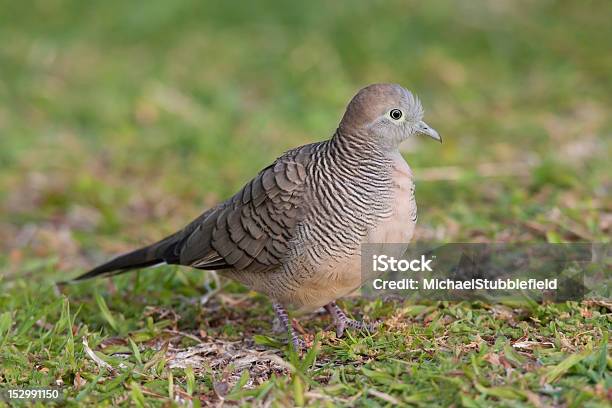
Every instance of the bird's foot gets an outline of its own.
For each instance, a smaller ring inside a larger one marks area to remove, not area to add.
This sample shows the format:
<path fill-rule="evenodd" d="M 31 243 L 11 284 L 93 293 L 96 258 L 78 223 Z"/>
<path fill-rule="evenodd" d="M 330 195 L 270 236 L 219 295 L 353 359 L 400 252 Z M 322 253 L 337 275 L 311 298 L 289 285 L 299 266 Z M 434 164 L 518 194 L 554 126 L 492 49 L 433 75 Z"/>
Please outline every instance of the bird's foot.
<path fill-rule="evenodd" d="M 285 327 L 276 314 L 272 322 L 272 332 L 276 334 L 283 334 L 287 332 L 287 331 Z"/>
<path fill-rule="evenodd" d="M 294 335 L 296 336 L 292 336 L 292 344 L 293 348 L 297 353 L 301 353 L 306 350 L 308 349 L 308 345 L 304 339 L 298 335 Z"/>
<path fill-rule="evenodd" d="M 299 336 L 293 327 L 289 320 L 288 315 L 283 306 L 278 303 L 273 303 L 272 305 L 278 319 L 279 324 L 282 328 L 284 332 L 288 333 L 292 344 L 295 351 L 300 352 L 307 348 L 305 341 Z"/>
<path fill-rule="evenodd" d="M 350 319 L 344 312 L 335 302 L 332 302 L 326 305 L 325 304 L 325 309 L 329 312 L 333 319 L 334 323 L 336 327 L 336 337 L 342 337 L 345 329 L 349 328 L 354 329 L 360 330 L 375 331 L 380 324 L 380 322 L 366 323 L 366 322 Z"/>

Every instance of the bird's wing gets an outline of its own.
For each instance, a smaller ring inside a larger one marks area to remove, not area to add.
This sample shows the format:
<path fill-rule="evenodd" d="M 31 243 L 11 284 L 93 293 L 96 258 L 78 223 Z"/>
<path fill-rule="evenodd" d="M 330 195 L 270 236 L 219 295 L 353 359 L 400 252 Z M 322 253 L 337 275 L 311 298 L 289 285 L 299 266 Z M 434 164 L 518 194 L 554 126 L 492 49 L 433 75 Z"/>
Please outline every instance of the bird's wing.
<path fill-rule="evenodd" d="M 296 227 L 303 218 L 307 200 L 305 186 L 308 164 L 312 159 L 314 143 L 287 152 L 262 171 L 231 198 L 214 209 L 204 214 L 188 227 L 189 230 L 182 242 L 175 250 L 179 256 L 181 264 L 203 269 L 215 269 L 234 268 L 239 270 L 262 271 L 272 269 L 281 264 L 288 251 L 289 242 L 293 238 Z"/>

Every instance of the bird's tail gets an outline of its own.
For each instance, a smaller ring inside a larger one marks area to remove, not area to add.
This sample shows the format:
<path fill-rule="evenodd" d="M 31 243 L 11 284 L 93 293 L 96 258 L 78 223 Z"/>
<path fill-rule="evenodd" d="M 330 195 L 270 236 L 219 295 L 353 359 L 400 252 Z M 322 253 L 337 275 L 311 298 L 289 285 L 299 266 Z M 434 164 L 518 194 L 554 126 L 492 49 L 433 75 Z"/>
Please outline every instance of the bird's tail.
<path fill-rule="evenodd" d="M 84 274 L 72 280 L 79 281 L 96 277 L 111 276 L 119 274 L 135 269 L 148 267 L 164 263 L 176 263 L 178 259 L 174 252 L 174 248 L 178 240 L 175 234 L 153 244 L 116 257 L 115 258 L 92 269 Z"/>

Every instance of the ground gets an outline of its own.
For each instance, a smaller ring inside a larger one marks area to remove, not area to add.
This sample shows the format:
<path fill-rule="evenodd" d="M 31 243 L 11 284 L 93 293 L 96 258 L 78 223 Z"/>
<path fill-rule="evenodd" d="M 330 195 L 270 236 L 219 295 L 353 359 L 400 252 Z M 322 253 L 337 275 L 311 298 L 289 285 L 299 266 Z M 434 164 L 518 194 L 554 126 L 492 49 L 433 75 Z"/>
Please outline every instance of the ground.
<path fill-rule="evenodd" d="M 424 138 L 406 143 L 403 154 L 415 172 L 419 218 L 416 240 L 448 242 L 609 242 L 612 229 L 611 177 L 612 79 L 610 4 L 573 2 L 338 2 L 203 4 L 196 2 L 39 2 L 12 2 L 0 10 L 0 244 L 0 380 L 1 388 L 41 385 L 62 386 L 68 405 L 98 404 L 102 405 L 243 404 L 382 406 L 400 404 L 453 406 L 609 406 L 612 400 L 611 303 L 603 299 L 558 304 L 453 302 L 384 302 L 352 298 L 341 302 L 356 317 L 385 320 L 379 332 L 352 332 L 337 340 L 326 316 L 317 314 L 299 319 L 311 351 L 299 358 L 278 342 L 284 338 L 273 333 L 269 300 L 224 280 L 222 292 L 211 274 L 168 266 L 59 288 L 53 282 L 73 277 L 113 255 L 164 237 L 242 186 L 257 171 L 290 147 L 326 138 L 333 132 L 346 102 L 359 87 L 372 82 L 397 81 L 421 96 L 427 120 L 444 138 L 443 146 Z"/>

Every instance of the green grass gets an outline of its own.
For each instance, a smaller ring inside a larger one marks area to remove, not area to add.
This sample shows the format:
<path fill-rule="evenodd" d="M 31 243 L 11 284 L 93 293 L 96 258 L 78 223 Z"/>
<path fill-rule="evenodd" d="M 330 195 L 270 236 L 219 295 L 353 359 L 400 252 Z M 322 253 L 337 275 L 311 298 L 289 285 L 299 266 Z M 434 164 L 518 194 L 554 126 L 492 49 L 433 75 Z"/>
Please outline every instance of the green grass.
<path fill-rule="evenodd" d="M 8 3 L 0 8 L 0 290 L 0 388 L 60 384 L 69 405 L 171 405 L 173 400 L 205 405 L 234 401 L 243 404 L 385 406 L 400 403 L 427 406 L 609 406 L 611 400 L 610 301 L 570 302 L 564 304 L 390 303 L 353 299 L 343 302 L 357 316 L 386 320 L 377 333 L 353 333 L 336 340 L 327 316 L 314 315 L 301 319 L 307 339 L 317 345 L 300 359 L 277 343 L 283 337 L 273 334 L 268 300 L 230 282 L 201 307 L 197 299 L 216 285 L 209 275 L 197 271 L 166 267 L 57 289 L 53 282 L 74 276 L 114 254 L 163 237 L 242 186 L 254 174 L 288 148 L 330 136 L 347 101 L 358 88 L 372 82 L 397 81 L 420 95 L 426 110 L 426 120 L 444 136 L 443 146 L 422 138 L 406 145 L 405 156 L 415 172 L 419 210 L 417 239 L 450 242 L 538 242 L 609 241 L 611 231 L 612 75 L 610 4 L 603 2 L 336 2 L 209 4 L 188 1 L 118 2 L 41 1 Z M 93 360 L 82 340 L 107 365 Z"/>

